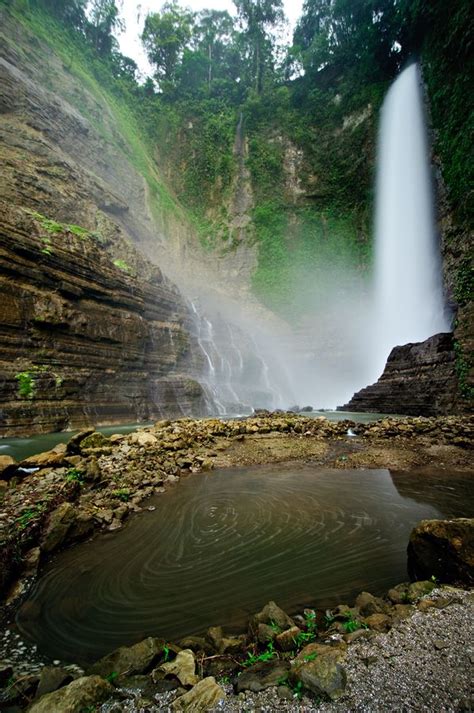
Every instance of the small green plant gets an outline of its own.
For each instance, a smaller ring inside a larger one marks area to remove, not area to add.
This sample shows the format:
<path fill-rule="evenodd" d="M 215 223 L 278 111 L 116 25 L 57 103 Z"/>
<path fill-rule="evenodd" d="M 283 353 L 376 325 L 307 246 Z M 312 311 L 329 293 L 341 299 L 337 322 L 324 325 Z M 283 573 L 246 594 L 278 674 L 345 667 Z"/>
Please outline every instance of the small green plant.
<path fill-rule="evenodd" d="M 293 697 L 297 699 L 301 699 L 303 695 L 303 683 L 299 680 L 294 686 L 292 690 L 293 690 Z"/>
<path fill-rule="evenodd" d="M 318 656 L 317 652 L 313 652 L 304 656 L 303 659 L 304 662 L 309 662 L 314 661 L 317 657 Z"/>
<path fill-rule="evenodd" d="M 308 631 L 304 632 L 299 632 L 293 639 L 295 645 L 299 648 L 305 644 L 310 643 L 314 641 L 316 637 L 316 633 L 313 631 Z"/>
<path fill-rule="evenodd" d="M 245 666 L 250 666 L 255 664 L 255 663 L 268 661 L 271 660 L 277 656 L 277 654 L 274 649 L 273 641 L 269 641 L 267 644 L 267 647 L 265 651 L 259 654 L 248 652 L 247 657 L 243 664 Z"/>
<path fill-rule="evenodd" d="M 344 615 L 346 619 L 346 621 L 342 623 L 344 628 L 347 633 L 351 633 L 359 629 L 364 628 L 368 628 L 367 625 L 361 623 L 354 617 L 352 612 L 349 612 Z"/>
<path fill-rule="evenodd" d="M 105 676 L 105 680 L 106 680 L 110 683 L 112 683 L 118 678 L 119 674 L 117 671 L 114 671 Z"/>
<path fill-rule="evenodd" d="M 70 468 L 66 473 L 66 481 L 71 482 L 77 482 L 82 483 L 83 481 L 83 474 L 78 469 L 74 468 Z"/>
<path fill-rule="evenodd" d="M 127 273 L 131 273 L 132 269 L 124 260 L 120 259 L 116 259 L 112 261 L 114 265 L 121 270 Z"/>
<path fill-rule="evenodd" d="M 20 397 L 25 398 L 32 400 L 34 398 L 36 387 L 36 385 L 33 373 L 28 371 L 16 373 L 15 378 L 18 382 L 18 393 Z"/>
<path fill-rule="evenodd" d="M 166 663 L 169 659 L 170 650 L 169 647 L 165 644 L 163 647 L 164 658 L 163 659 Z"/>
<path fill-rule="evenodd" d="M 112 491 L 112 495 L 123 502 L 125 502 L 129 501 L 130 497 L 130 492 L 128 488 L 120 488 Z"/>
<path fill-rule="evenodd" d="M 19 530 L 21 531 L 26 529 L 29 525 L 41 515 L 44 510 L 44 505 L 41 504 L 28 508 L 22 512 L 22 513 L 15 521 Z"/>
<path fill-rule="evenodd" d="M 281 633 L 281 628 L 275 621 L 271 620 L 270 622 L 270 626 L 273 632 L 277 634 L 280 633 Z"/>

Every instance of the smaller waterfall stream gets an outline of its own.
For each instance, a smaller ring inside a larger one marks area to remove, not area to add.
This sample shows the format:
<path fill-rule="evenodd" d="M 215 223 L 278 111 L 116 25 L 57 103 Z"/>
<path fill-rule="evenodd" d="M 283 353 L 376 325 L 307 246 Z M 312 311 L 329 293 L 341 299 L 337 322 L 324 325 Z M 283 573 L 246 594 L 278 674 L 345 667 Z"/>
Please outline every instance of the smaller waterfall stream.
<path fill-rule="evenodd" d="M 390 351 L 396 345 L 422 341 L 436 333 L 450 330 L 449 319 L 445 311 L 443 295 L 440 252 L 434 220 L 433 191 L 419 71 L 417 64 L 411 64 L 400 75 L 390 89 L 383 105 L 379 138 L 376 201 L 375 295 L 374 371 L 377 377 L 381 374 Z"/>

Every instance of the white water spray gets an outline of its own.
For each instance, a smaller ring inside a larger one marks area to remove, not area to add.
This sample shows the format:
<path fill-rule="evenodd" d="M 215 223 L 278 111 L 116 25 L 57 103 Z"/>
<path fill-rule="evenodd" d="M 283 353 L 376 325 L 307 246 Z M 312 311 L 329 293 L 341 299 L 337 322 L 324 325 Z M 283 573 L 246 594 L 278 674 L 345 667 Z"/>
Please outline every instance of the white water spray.
<path fill-rule="evenodd" d="M 374 339 L 374 378 L 378 377 L 382 372 L 391 349 L 396 345 L 422 341 L 436 333 L 451 329 L 444 305 L 441 272 L 441 259 L 434 220 L 433 193 L 418 65 L 412 64 L 402 72 L 389 91 L 383 105 L 379 141 L 376 202 L 375 300 Z"/>

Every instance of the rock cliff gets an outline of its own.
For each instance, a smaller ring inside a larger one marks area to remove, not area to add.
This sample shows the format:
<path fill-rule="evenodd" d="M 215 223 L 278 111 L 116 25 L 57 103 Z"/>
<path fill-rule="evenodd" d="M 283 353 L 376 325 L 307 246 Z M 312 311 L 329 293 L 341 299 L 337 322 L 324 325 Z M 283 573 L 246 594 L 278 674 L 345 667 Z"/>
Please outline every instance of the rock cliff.
<path fill-rule="evenodd" d="M 344 411 L 374 412 L 429 416 L 449 414 L 459 409 L 458 379 L 456 374 L 454 341 L 452 333 L 440 333 L 420 343 L 412 343 L 395 347 L 390 354 L 383 374 L 377 382 L 357 392 L 348 403 L 339 408 Z"/>
<path fill-rule="evenodd" d="M 154 221 L 147 203 L 150 185 L 132 162 L 133 151 L 127 143 L 116 116 L 64 66 L 58 56 L 4 11 L 0 11 L 0 164 L 0 298 L 2 306 L 0 325 L 0 435 L 19 435 L 63 429 L 89 423 L 104 424 L 147 419 L 163 415 L 199 415 L 205 407 L 205 396 L 195 377 L 201 368 L 199 350 L 189 334 L 188 309 L 176 287 L 152 264 L 137 253 L 136 245 L 145 253 L 158 255 L 163 241 L 163 210 Z M 178 218 L 168 229 L 179 239 Z"/>

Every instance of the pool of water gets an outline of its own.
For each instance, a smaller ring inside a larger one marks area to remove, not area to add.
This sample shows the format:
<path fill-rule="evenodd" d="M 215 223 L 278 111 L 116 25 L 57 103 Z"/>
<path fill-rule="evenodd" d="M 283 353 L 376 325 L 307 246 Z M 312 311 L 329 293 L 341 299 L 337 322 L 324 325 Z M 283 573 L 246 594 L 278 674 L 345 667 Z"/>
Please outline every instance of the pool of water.
<path fill-rule="evenodd" d="M 68 661 L 89 662 L 121 645 L 131 644 L 151 634 L 175 640 L 187 634 L 203 632 L 208 626 L 222 624 L 231 629 L 245 628 L 248 615 L 260 609 L 271 598 L 291 613 L 305 606 L 327 606 L 348 600 L 363 589 L 377 594 L 406 579 L 406 548 L 410 531 L 423 518 L 470 516 L 474 514 L 472 480 L 466 474 L 436 475 L 391 474 L 388 470 L 364 470 L 342 471 L 304 466 L 267 466 L 250 469 L 231 469 L 199 474 L 183 479 L 174 489 L 147 502 L 156 509 L 134 517 L 120 532 L 104 535 L 59 555 L 48 565 L 16 618 L 20 631 L 48 655 Z"/>
<path fill-rule="evenodd" d="M 22 438 L 10 438 L 0 439 L 0 455 L 10 455 L 18 461 L 41 452 L 47 451 L 53 448 L 60 443 L 67 443 L 77 431 L 58 432 L 34 435 L 30 437 Z M 152 424 L 142 423 L 134 423 L 121 425 L 97 427 L 96 430 L 106 435 L 118 433 L 128 433 Z"/>

